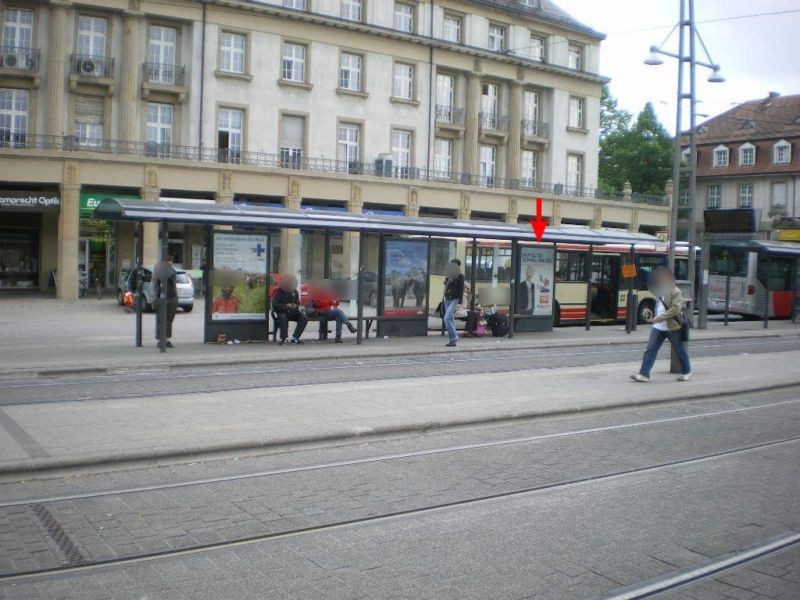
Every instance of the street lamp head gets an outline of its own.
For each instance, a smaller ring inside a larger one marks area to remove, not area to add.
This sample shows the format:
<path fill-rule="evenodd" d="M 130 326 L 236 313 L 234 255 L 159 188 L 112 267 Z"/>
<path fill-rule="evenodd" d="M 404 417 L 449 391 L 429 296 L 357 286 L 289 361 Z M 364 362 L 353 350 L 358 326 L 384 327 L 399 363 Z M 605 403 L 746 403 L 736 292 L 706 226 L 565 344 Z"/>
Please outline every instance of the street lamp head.
<path fill-rule="evenodd" d="M 709 77 L 707 81 L 713 83 L 722 83 L 726 81 L 722 74 L 721 74 L 719 65 L 715 65 L 712 73 Z"/>
<path fill-rule="evenodd" d="M 651 47 L 649 56 L 645 59 L 644 64 L 651 66 L 655 66 L 662 65 L 663 61 L 657 52 L 657 47 Z"/>

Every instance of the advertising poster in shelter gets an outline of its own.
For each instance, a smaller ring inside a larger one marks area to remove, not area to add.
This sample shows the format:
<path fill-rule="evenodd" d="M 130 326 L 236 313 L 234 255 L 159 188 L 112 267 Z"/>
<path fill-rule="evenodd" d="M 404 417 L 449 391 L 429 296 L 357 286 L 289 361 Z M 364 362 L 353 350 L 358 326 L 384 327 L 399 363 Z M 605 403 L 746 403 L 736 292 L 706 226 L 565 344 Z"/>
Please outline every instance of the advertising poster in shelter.
<path fill-rule="evenodd" d="M 268 236 L 214 231 L 211 281 L 212 303 L 211 316 L 214 321 L 231 320 L 266 320 L 267 294 L 268 277 L 267 271 Z"/>
<path fill-rule="evenodd" d="M 520 246 L 519 272 L 517 273 L 516 308 L 516 315 L 551 316 L 553 311 L 554 249 L 547 247 Z"/>
<path fill-rule="evenodd" d="M 424 317 L 426 313 L 427 280 L 428 264 L 428 242 L 413 240 L 387 240 L 385 247 L 384 288 L 384 306 L 383 315 L 397 317 Z"/>

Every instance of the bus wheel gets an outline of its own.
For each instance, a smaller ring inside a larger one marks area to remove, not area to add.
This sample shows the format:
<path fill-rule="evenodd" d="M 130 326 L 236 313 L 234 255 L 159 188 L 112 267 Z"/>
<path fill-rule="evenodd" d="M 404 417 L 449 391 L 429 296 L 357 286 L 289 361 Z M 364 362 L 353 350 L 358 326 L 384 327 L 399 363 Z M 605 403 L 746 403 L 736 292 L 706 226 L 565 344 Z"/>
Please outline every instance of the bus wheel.
<path fill-rule="evenodd" d="M 638 324 L 646 324 L 651 319 L 655 316 L 654 311 L 654 304 L 650 301 L 644 301 L 639 304 L 638 311 Z"/>
<path fill-rule="evenodd" d="M 558 302 L 555 302 L 553 312 L 553 323 L 554 327 L 559 327 L 561 324 L 560 306 Z"/>

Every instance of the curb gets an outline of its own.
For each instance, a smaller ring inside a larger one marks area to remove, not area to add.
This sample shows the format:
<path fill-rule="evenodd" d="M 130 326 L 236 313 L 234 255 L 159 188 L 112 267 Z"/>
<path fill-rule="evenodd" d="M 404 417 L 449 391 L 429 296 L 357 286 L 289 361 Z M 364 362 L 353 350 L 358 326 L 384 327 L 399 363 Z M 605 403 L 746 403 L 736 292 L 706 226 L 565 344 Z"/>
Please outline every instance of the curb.
<path fill-rule="evenodd" d="M 600 346 L 610 346 L 644 344 L 645 340 L 623 338 L 619 339 L 606 339 L 595 341 L 585 339 L 565 341 L 522 343 L 518 345 L 458 349 L 454 350 L 434 349 L 424 349 L 416 351 L 402 350 L 396 351 L 386 350 L 376 353 L 362 352 L 344 355 L 321 355 L 303 356 L 283 354 L 269 357 L 269 363 L 278 363 L 302 361 L 349 360 L 391 357 L 395 358 L 484 352 L 485 351 L 545 350 L 578 347 L 587 345 Z M 193 360 L 163 364 L 146 364 L 135 366 L 111 365 L 104 367 L 56 367 L 38 370 L 0 370 L 0 379 L 27 377 L 52 378 L 71 375 L 104 375 L 158 370 L 166 371 L 195 368 L 261 364 L 265 362 L 265 357 L 244 357 L 240 359 L 226 360 Z M 800 334 L 793 332 L 788 334 L 771 332 L 741 332 L 740 335 L 714 335 L 689 341 L 709 341 L 798 337 Z"/>
<path fill-rule="evenodd" d="M 666 398 L 657 398 L 640 402 L 614 402 L 586 408 L 576 407 L 553 410 L 537 410 L 482 417 L 412 423 L 396 426 L 386 426 L 361 430 L 349 430 L 331 433 L 315 437 L 292 437 L 281 439 L 249 441 L 175 450 L 152 450 L 73 459 L 55 459 L 47 461 L 30 462 L 13 465 L 0 465 L 0 478 L 35 476 L 67 469 L 83 469 L 128 465 L 137 463 L 156 464 L 161 461 L 179 459 L 212 460 L 222 454 L 234 452 L 252 452 L 279 449 L 291 449 L 295 447 L 325 443 L 361 440 L 367 441 L 395 435 L 423 434 L 433 430 L 515 422 L 539 418 L 598 413 L 625 408 L 633 408 L 680 402 L 718 398 L 733 395 L 760 393 L 800 387 L 800 377 L 796 381 L 731 391 L 710 392 L 692 395 L 689 385 L 686 393 Z"/>

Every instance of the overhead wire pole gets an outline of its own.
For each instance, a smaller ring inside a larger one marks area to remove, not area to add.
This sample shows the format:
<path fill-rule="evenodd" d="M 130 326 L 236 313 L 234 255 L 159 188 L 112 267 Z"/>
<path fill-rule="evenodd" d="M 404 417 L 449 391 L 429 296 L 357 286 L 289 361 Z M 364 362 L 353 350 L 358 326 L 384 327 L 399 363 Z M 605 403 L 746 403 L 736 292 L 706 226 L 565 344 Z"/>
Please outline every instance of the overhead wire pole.
<path fill-rule="evenodd" d="M 678 60 L 678 70 L 676 122 L 673 163 L 673 190 L 671 200 L 671 205 L 669 233 L 669 241 L 668 264 L 670 270 L 675 271 L 675 260 L 679 212 L 680 180 L 682 156 L 681 137 L 683 115 L 682 111 L 683 101 L 683 79 L 684 65 L 683 60 Z M 685 44 L 685 29 L 683 25 L 685 18 L 685 9 L 684 0 L 680 0 L 679 45 L 679 55 L 682 55 Z"/>
<path fill-rule="evenodd" d="M 689 98 L 690 104 L 690 129 L 689 133 L 690 147 L 689 190 L 690 224 L 688 239 L 689 245 L 688 275 L 690 292 L 688 306 L 688 313 L 690 324 L 694 326 L 694 313 L 696 289 L 696 261 L 694 256 L 697 234 L 696 179 L 697 148 L 696 143 L 696 104 L 697 100 L 696 93 L 696 46 L 697 36 L 695 18 L 695 0 L 688 0 L 689 52 L 690 86 Z M 679 133 L 676 131 L 676 137 L 680 138 Z"/>

